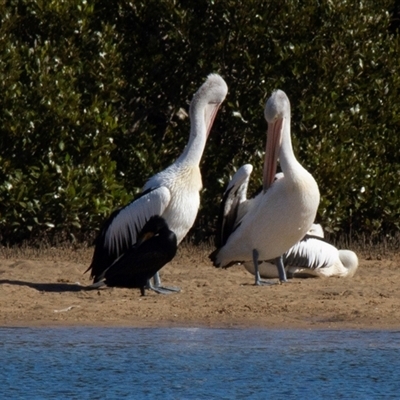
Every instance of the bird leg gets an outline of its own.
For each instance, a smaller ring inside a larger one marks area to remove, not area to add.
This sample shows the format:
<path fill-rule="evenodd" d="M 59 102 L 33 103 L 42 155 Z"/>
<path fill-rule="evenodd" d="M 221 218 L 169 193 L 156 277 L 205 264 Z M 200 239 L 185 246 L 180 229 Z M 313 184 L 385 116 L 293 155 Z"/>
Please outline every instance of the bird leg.
<path fill-rule="evenodd" d="M 149 279 L 147 282 L 146 286 L 140 288 L 141 292 L 141 295 L 144 296 L 145 294 L 145 290 L 152 290 L 159 294 L 169 294 L 173 292 L 166 290 L 165 289 L 161 287 L 157 287 L 153 285 Z"/>
<path fill-rule="evenodd" d="M 161 285 L 161 280 L 158 271 L 153 277 L 154 286 L 153 283 L 152 285 L 149 279 L 148 283 L 148 287 L 147 288 L 152 290 L 160 294 L 170 294 L 175 292 L 180 292 L 181 289 L 178 287 L 166 287 Z"/>
<path fill-rule="evenodd" d="M 275 258 L 275 263 L 278 271 L 279 277 L 279 282 L 282 283 L 287 283 L 288 281 L 286 275 L 285 266 L 284 268 L 283 260 L 282 256 Z"/>
<path fill-rule="evenodd" d="M 276 283 L 274 282 L 273 282 L 261 280 L 259 269 L 259 261 L 258 263 L 259 254 L 257 250 L 255 249 L 254 248 L 252 253 L 253 257 L 253 261 L 255 272 L 255 284 L 256 286 L 271 285 Z"/>

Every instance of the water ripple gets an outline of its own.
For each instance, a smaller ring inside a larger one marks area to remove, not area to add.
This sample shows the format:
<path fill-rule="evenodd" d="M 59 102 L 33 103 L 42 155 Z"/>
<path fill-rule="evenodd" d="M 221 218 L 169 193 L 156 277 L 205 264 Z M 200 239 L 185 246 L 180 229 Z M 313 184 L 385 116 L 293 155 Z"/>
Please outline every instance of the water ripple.
<path fill-rule="evenodd" d="M 0 355 L 2 362 L 0 377 L 2 399 L 112 399 L 129 398 L 152 399 L 276 399 L 321 398 L 358 399 L 397 398 L 400 391 L 398 372 L 400 368 L 400 331 L 328 331 L 235 329 L 164 328 L 0 328 Z"/>

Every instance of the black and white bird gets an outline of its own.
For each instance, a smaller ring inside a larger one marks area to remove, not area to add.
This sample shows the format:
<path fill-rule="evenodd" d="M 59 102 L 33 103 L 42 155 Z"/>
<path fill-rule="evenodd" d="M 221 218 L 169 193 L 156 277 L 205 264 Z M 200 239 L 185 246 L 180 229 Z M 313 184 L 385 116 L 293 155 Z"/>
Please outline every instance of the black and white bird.
<path fill-rule="evenodd" d="M 172 260 L 176 253 L 177 249 L 177 242 L 176 235 L 171 231 L 163 218 L 159 216 L 153 216 L 147 222 L 139 234 L 136 243 L 133 245 L 111 264 L 98 278 L 97 282 L 87 287 L 89 289 L 94 289 L 105 285 L 109 287 L 139 288 L 142 295 L 145 295 L 145 288 L 152 289 L 152 285 L 150 279 L 167 263 Z"/>
<path fill-rule="evenodd" d="M 297 160 L 292 150 L 290 124 L 291 119 L 289 99 L 283 91 L 277 90 L 271 95 L 266 104 L 264 114 L 268 124 L 267 140 L 263 174 L 263 190 L 252 201 L 247 201 L 245 194 L 247 190 L 248 177 L 252 170 L 248 166 L 238 178 L 237 185 L 230 186 L 224 196 L 217 246 L 220 247 L 209 256 L 216 267 L 228 267 L 236 263 L 253 262 L 255 273 L 255 285 L 265 284 L 261 281 L 258 269 L 259 261 L 275 259 L 280 281 L 285 283 L 286 275 L 281 256 L 304 236 L 314 221 L 319 203 L 320 196 L 317 184 L 312 176 Z M 275 179 L 278 158 L 283 174 Z"/>
<path fill-rule="evenodd" d="M 357 270 L 359 264 L 357 254 L 350 250 L 339 249 L 324 240 L 323 228 L 318 224 L 313 224 L 308 233 L 296 244 L 283 254 L 283 262 L 288 277 L 332 277 L 349 278 L 353 277 Z M 259 263 L 259 272 L 261 277 L 266 278 L 278 278 L 277 269 L 273 260 L 269 261 L 263 261 Z M 247 262 L 243 264 L 247 270 L 254 275 L 255 271 L 252 263 Z"/>
<path fill-rule="evenodd" d="M 338 249 L 324 240 L 324 232 L 322 226 L 314 223 L 303 238 L 286 252 L 283 255 L 283 263 L 288 277 L 353 277 L 359 265 L 357 255 L 351 250 Z M 225 243 L 230 232 L 234 230 L 240 223 L 243 217 L 251 207 L 255 197 L 247 198 L 247 193 L 249 181 L 253 168 L 251 164 L 244 164 L 233 176 L 227 187 L 222 200 L 216 238 L 216 246 L 219 247 Z M 271 279 L 279 278 L 277 267 L 274 261 L 259 261 L 259 272 L 261 278 Z M 255 276 L 255 270 L 253 262 L 243 262 L 246 269 Z M 283 173 L 277 173 L 275 177 L 275 181 L 283 178 Z"/>
<path fill-rule="evenodd" d="M 202 187 L 202 180 L 199 166 L 206 142 L 218 110 L 226 96 L 228 88 L 222 77 L 216 74 L 210 74 L 205 82 L 198 90 L 191 101 L 189 114 L 191 124 L 189 141 L 180 157 L 166 169 L 150 178 L 144 186 L 141 194 L 129 204 L 113 213 L 105 223 L 100 232 L 95 242 L 95 248 L 92 261 L 89 267 L 94 283 L 98 282 L 104 271 L 108 268 L 137 242 L 138 235 L 148 220 L 153 216 L 162 216 L 170 229 L 176 236 L 177 244 L 181 242 L 192 226 L 198 213 L 200 201 L 200 191 Z M 157 272 L 153 289 L 160 293 L 167 293 L 171 291 L 180 291 L 176 288 L 163 288 Z"/>

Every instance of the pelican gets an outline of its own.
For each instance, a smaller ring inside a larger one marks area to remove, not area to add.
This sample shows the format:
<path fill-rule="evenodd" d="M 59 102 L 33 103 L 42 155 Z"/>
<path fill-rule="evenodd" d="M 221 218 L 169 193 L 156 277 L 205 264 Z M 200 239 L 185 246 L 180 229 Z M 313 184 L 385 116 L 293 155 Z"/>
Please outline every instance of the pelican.
<path fill-rule="evenodd" d="M 238 225 L 252 204 L 253 199 L 247 199 L 247 192 L 250 178 L 253 168 L 251 164 L 244 164 L 233 176 L 226 189 L 221 202 L 220 211 L 217 223 L 217 227 L 215 239 L 215 244 L 218 249 L 227 243 L 226 242 L 230 234 Z"/>
<path fill-rule="evenodd" d="M 307 233 L 307 235 L 315 236 L 316 237 L 321 238 L 323 239 L 325 237 L 323 229 L 321 225 L 313 223 L 311 227 Z"/>
<path fill-rule="evenodd" d="M 157 215 L 162 217 L 166 222 L 169 228 L 176 235 L 177 245 L 181 242 L 195 221 L 200 203 L 200 197 L 199 193 L 202 188 L 202 181 L 199 166 L 206 142 L 218 110 L 225 98 L 228 90 L 225 81 L 218 74 L 210 74 L 207 79 L 195 94 L 191 102 L 189 111 L 191 124 L 189 141 L 180 157 L 169 167 L 150 178 L 144 186 L 140 195 L 126 206 L 113 212 L 102 228 L 95 242 L 95 247 L 92 261 L 87 271 L 91 270 L 91 276 L 94 280 L 94 283 L 98 282 L 103 273 L 137 241 L 138 235 L 147 221 L 153 216 Z M 171 291 L 179 291 L 179 288 L 162 288 L 158 273 L 154 277 L 155 285 L 151 288 L 160 293 L 167 293 Z"/>
<path fill-rule="evenodd" d="M 314 221 L 319 203 L 320 196 L 317 184 L 311 174 L 305 170 L 297 160 L 293 152 L 290 133 L 290 102 L 284 91 L 278 90 L 271 95 L 266 104 L 264 114 L 268 124 L 266 151 L 263 174 L 263 190 L 251 203 L 247 203 L 247 209 L 243 216 L 237 223 L 231 224 L 232 229 L 229 235 L 224 229 L 225 243 L 210 256 L 216 267 L 228 267 L 235 263 L 252 261 L 255 269 L 255 285 L 261 285 L 266 282 L 261 281 L 258 266 L 259 261 L 275 259 L 278 271 L 280 282 L 287 282 L 286 275 L 281 256 L 304 236 Z M 274 181 L 277 168 L 278 157 L 283 175 Z M 242 213 L 246 206 L 237 208 L 237 214 Z M 219 225 L 224 227 L 224 222 Z"/>
<path fill-rule="evenodd" d="M 306 236 L 283 254 L 283 261 L 285 268 L 288 277 L 345 277 L 349 278 L 353 277 L 357 270 L 359 264 L 357 255 L 353 251 L 341 249 L 338 249 L 324 240 L 323 230 L 320 224 L 313 224 Z M 261 277 L 266 278 L 278 278 L 276 265 L 271 261 L 262 261 L 259 265 L 259 272 Z M 250 273 L 255 274 L 254 265 L 247 261 L 244 266 Z"/>
<path fill-rule="evenodd" d="M 262 195 L 261 190 L 260 190 L 251 198 L 247 199 L 247 192 L 251 174 L 253 170 L 253 166 L 250 164 L 246 164 L 239 168 L 229 183 L 224 193 L 221 203 L 219 216 L 218 220 L 215 241 L 216 248 L 222 247 L 226 242 L 230 234 L 240 223 L 243 217 L 250 209 L 255 199 L 256 195 Z M 276 173 L 274 180 L 275 181 L 283 177 L 283 173 Z"/>
<path fill-rule="evenodd" d="M 97 282 L 87 287 L 89 289 L 98 288 L 105 285 L 111 287 L 140 288 L 141 296 L 145 296 L 145 288 L 152 288 L 150 278 L 156 274 L 165 264 L 172 260 L 176 253 L 177 249 L 177 242 L 176 235 L 171 231 L 163 218 L 159 216 L 152 216 L 147 222 L 139 234 L 137 242 L 126 251 L 118 258 L 99 276 Z"/>

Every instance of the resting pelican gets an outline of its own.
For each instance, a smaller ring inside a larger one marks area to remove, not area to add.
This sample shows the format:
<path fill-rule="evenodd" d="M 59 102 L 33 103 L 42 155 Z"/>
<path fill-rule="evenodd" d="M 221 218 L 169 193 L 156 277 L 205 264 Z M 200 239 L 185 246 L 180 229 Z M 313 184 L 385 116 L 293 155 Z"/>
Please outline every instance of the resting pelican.
<path fill-rule="evenodd" d="M 352 251 L 348 250 L 338 249 L 324 240 L 324 235 L 321 225 L 317 224 L 313 224 L 306 236 L 283 254 L 283 261 L 288 277 L 353 277 L 357 270 L 359 264 L 357 255 Z M 259 272 L 261 277 L 266 278 L 278 278 L 276 265 L 271 261 L 264 261 L 259 264 Z M 255 274 L 254 265 L 249 262 L 245 262 L 245 267 L 250 273 Z"/>
<path fill-rule="evenodd" d="M 162 216 L 170 229 L 176 236 L 178 245 L 192 226 L 196 218 L 200 202 L 199 192 L 202 188 L 202 180 L 199 165 L 209 133 L 218 110 L 227 93 L 227 86 L 224 80 L 217 74 L 210 74 L 205 82 L 195 94 L 191 102 L 189 111 L 191 123 L 189 142 L 180 157 L 168 168 L 150 178 L 144 186 L 141 194 L 134 201 L 113 213 L 105 223 L 100 232 L 95 242 L 95 248 L 91 264 L 88 268 L 95 283 L 99 280 L 105 270 L 109 267 L 137 241 L 138 234 L 149 219 L 155 215 Z M 155 276 L 155 290 L 160 293 L 166 293 L 175 288 L 161 288 L 158 272 Z"/>
<path fill-rule="evenodd" d="M 171 231 L 163 218 L 159 216 L 152 216 L 147 222 L 138 236 L 137 242 L 126 251 L 118 258 L 99 276 L 97 282 L 87 287 L 89 289 L 98 288 L 105 285 L 111 287 L 140 288 L 141 295 L 145 296 L 145 288 L 152 288 L 150 278 L 156 274 L 159 270 L 175 256 L 177 249 L 177 242 L 176 235 Z"/>
<path fill-rule="evenodd" d="M 268 129 L 265 160 L 263 174 L 263 190 L 251 203 L 239 223 L 232 227 L 232 231 L 221 248 L 214 252 L 211 257 L 216 267 L 228 267 L 233 264 L 239 262 L 253 261 L 256 276 L 254 284 L 259 285 L 264 283 L 260 278 L 258 267 L 258 261 L 276 259 L 280 282 L 286 282 L 286 275 L 282 262 L 281 255 L 302 238 L 306 233 L 314 221 L 320 198 L 317 184 L 311 174 L 306 171 L 295 158 L 292 147 L 290 133 L 290 103 L 285 93 L 277 89 L 267 101 L 264 114 L 268 124 Z M 274 181 L 279 157 L 283 176 Z"/>

